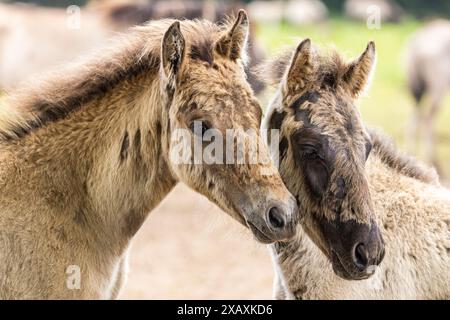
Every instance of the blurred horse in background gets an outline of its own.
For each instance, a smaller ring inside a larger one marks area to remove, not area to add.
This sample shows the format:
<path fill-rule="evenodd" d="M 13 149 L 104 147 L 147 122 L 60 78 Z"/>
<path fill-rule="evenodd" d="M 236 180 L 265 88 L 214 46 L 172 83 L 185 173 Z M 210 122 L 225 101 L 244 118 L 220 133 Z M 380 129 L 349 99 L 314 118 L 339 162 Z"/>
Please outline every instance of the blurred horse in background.
<path fill-rule="evenodd" d="M 8 90 L 16 87 L 19 82 L 26 79 L 32 75 L 40 73 L 50 68 L 73 60 L 90 49 L 105 42 L 112 30 L 103 19 L 98 19 L 98 15 L 90 10 L 83 11 L 82 28 L 78 29 L 68 28 L 67 21 L 68 15 L 64 9 L 58 8 L 44 8 L 33 5 L 17 4 L 11 5 L 0 3 L 0 88 Z"/>
<path fill-rule="evenodd" d="M 76 59 L 103 45 L 114 33 L 124 31 L 132 26 L 142 24 L 151 19 L 174 18 L 183 18 L 190 19 L 203 18 L 213 21 L 222 21 L 228 15 L 243 7 L 239 2 L 203 1 L 158 1 L 116 0 L 110 1 L 96 0 L 90 2 L 84 7 L 80 9 L 76 7 L 60 8 L 49 8 L 26 4 L 0 4 L 0 90 L 7 90 L 15 88 L 20 82 L 40 73 Z M 264 90 L 264 85 L 249 70 L 264 59 L 264 52 L 256 43 L 251 29 L 248 52 L 250 59 L 247 72 L 247 78 L 256 94 Z M 79 19 L 79 25 L 74 19 Z"/>
<path fill-rule="evenodd" d="M 435 143 L 434 128 L 437 115 L 450 84 L 450 21 L 438 20 L 427 25 L 416 33 L 413 37 L 408 48 L 407 68 L 409 89 L 414 98 L 416 103 L 413 114 L 408 127 L 406 136 L 407 148 L 409 152 L 417 152 L 417 142 L 420 134 L 420 126 L 424 128 L 425 152 L 426 160 L 437 167 L 439 172 L 439 164 L 436 156 Z M 427 101 L 423 101 L 426 94 L 429 96 Z"/>

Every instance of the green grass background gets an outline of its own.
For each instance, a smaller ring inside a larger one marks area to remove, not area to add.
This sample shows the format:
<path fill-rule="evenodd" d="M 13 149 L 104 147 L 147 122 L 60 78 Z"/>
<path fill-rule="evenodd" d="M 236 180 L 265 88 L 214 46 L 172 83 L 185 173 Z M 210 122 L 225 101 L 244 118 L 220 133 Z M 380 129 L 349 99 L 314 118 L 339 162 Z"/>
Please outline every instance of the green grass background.
<path fill-rule="evenodd" d="M 408 19 L 399 24 L 382 24 L 380 29 L 368 29 L 365 23 L 349 21 L 339 17 L 335 17 L 323 24 L 304 27 L 296 27 L 286 24 L 266 24 L 257 26 L 257 35 L 269 55 L 276 54 L 288 46 L 297 44 L 299 39 L 308 37 L 315 43 L 322 46 L 334 45 L 349 58 L 356 57 L 362 53 L 370 40 L 375 40 L 378 56 L 378 63 L 374 79 L 368 95 L 360 100 L 361 112 L 366 123 L 379 127 L 394 138 L 398 146 L 403 148 L 406 126 L 412 111 L 414 102 L 407 89 L 404 58 L 408 41 L 412 35 L 423 23 L 413 19 Z M 436 136 L 438 157 L 443 170 L 442 175 L 446 178 L 450 177 L 450 101 L 447 97 L 443 104 L 437 120 Z"/>

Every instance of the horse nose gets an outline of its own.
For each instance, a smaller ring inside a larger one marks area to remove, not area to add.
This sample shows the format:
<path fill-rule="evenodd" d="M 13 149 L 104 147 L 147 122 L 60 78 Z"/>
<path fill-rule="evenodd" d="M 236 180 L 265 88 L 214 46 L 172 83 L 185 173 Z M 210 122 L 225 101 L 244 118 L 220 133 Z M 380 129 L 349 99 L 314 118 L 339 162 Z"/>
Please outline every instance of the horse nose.
<path fill-rule="evenodd" d="M 354 265 L 355 264 L 358 269 L 365 269 L 368 267 L 369 259 L 369 255 L 366 247 L 364 243 L 358 243 L 354 248 L 352 256 L 353 260 Z"/>
<path fill-rule="evenodd" d="M 267 210 L 266 217 L 266 222 L 273 236 L 277 240 L 284 240 L 290 238 L 294 236 L 296 221 L 295 217 L 297 213 L 297 207 L 295 201 L 293 204 L 289 200 L 288 205 L 280 204 L 271 205 Z"/>
<path fill-rule="evenodd" d="M 361 271 L 367 271 L 372 266 L 376 266 L 380 264 L 384 257 L 385 253 L 384 244 L 380 243 L 374 248 L 371 244 L 363 243 L 357 243 L 353 248 L 352 257 L 353 263 L 356 268 Z M 373 248 L 371 251 L 370 248 Z"/>
<path fill-rule="evenodd" d="M 268 212 L 268 219 L 269 225 L 272 229 L 276 230 L 280 230 L 284 228 L 286 224 L 286 220 L 285 216 L 286 216 L 283 212 L 279 207 L 273 206 L 275 207 L 270 208 Z"/>

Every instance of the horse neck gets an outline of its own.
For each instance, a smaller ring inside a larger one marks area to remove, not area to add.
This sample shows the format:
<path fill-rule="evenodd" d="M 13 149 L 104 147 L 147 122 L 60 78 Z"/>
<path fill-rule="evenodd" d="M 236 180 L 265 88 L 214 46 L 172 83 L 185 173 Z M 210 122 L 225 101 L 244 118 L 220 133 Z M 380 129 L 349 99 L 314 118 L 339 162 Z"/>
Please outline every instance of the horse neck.
<path fill-rule="evenodd" d="M 117 221 L 124 229 L 124 233 L 130 236 L 134 235 L 149 213 L 168 193 L 176 183 L 176 179 L 172 173 L 168 164 L 168 114 L 166 96 L 161 94 L 159 81 L 154 81 L 152 88 L 132 99 L 128 97 L 124 98 L 125 103 L 114 117 L 115 121 L 111 123 L 110 129 L 115 128 L 105 145 L 110 143 L 112 147 L 100 147 L 102 158 L 96 162 L 92 180 L 101 182 L 97 187 L 99 210 L 108 203 L 110 208 L 102 214 L 106 216 L 112 214 L 111 221 Z M 117 197 L 115 202 L 111 202 L 111 197 Z"/>
<path fill-rule="evenodd" d="M 309 283 L 309 278 L 318 279 L 318 277 L 325 279 L 332 279 L 334 275 L 331 270 L 330 264 L 326 257 L 312 241 L 303 229 L 299 225 L 295 237 L 284 243 L 278 243 L 271 246 L 272 257 L 276 265 L 275 269 L 278 274 L 279 279 L 282 289 L 289 299 L 295 298 L 295 293 L 300 289 L 305 287 Z"/>
<path fill-rule="evenodd" d="M 149 213 L 167 194 L 176 183 L 167 163 L 166 131 L 168 120 L 168 113 L 165 109 L 167 103 L 161 91 L 159 80 L 140 79 L 143 83 L 132 83 L 124 84 L 102 97 L 72 113 L 65 119 L 52 123 L 32 134 L 26 140 L 27 147 L 23 148 L 25 157 L 36 159 L 36 167 L 39 163 L 51 165 L 52 177 L 68 177 L 64 183 L 50 186 L 69 196 L 77 206 L 82 206 L 83 220 L 87 221 L 86 226 L 93 227 L 100 236 L 109 241 L 122 239 L 122 245 L 127 245 L 127 241 L 135 234 Z"/>

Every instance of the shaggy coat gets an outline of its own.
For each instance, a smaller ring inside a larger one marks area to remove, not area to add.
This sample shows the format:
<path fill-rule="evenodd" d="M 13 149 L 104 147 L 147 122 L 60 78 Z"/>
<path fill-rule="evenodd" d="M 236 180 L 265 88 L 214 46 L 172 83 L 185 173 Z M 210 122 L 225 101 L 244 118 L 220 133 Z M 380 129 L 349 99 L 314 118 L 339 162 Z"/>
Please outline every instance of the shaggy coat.
<path fill-rule="evenodd" d="M 332 262 L 334 271 L 343 278 L 355 280 L 369 278 L 373 273 L 374 267 L 382 261 L 385 252 L 382 234 L 376 219 L 365 171 L 365 165 L 372 148 L 371 139 L 353 103 L 370 77 L 376 57 L 374 43 L 369 43 L 362 56 L 348 64 L 334 51 L 324 54 L 317 50 L 308 39 L 301 42 L 293 54 L 286 54 L 262 68 L 265 75 L 282 82 L 270 108 L 271 112 L 264 122 L 265 127 L 278 131 L 280 143 L 277 149 L 272 147 L 274 160 L 280 163 L 280 174 L 290 179 L 284 181 L 297 200 L 304 229 L 316 244 Z M 270 145 L 273 139 L 269 134 Z"/>
<path fill-rule="evenodd" d="M 248 18 L 242 10 L 234 21 L 221 26 L 205 21 L 184 21 L 162 20 L 140 27 L 118 39 L 117 44 L 85 62 L 23 88 L 3 101 L 0 110 L 0 299 L 107 299 L 116 297 L 125 280 L 127 250 L 132 239 L 148 215 L 179 181 L 205 196 L 245 226 L 250 226 L 259 240 L 267 243 L 293 236 L 295 224 L 296 201 L 283 184 L 275 168 L 270 162 L 252 165 L 212 165 L 178 162 L 172 156 L 180 142 L 171 138 L 177 130 L 184 130 L 194 142 L 200 139 L 191 124 L 199 121 L 224 133 L 226 129 L 253 129 L 258 135 L 262 112 L 245 78 L 243 62 L 248 31 Z M 285 224 L 275 230 L 268 223 L 266 214 L 275 203 Z M 182 150 L 192 151 L 191 139 L 181 144 Z M 268 157 L 268 150 L 262 147 L 261 152 Z M 251 136 L 242 134 L 244 141 Z"/>
<path fill-rule="evenodd" d="M 294 239 L 276 243 L 270 247 L 273 259 L 276 277 L 274 285 L 274 296 L 279 299 L 450 299 L 450 191 L 441 186 L 434 171 L 399 153 L 386 138 L 373 130 L 368 130 L 371 148 L 364 170 L 369 186 L 375 221 L 380 227 L 385 243 L 385 257 L 369 279 L 357 281 L 349 281 L 337 276 L 334 264 L 315 237 L 303 220 Z M 293 148 L 289 127 L 300 125 L 288 111 L 280 107 L 284 98 L 294 95 L 296 90 L 301 93 L 301 88 L 311 85 L 308 81 L 315 83 L 326 75 L 325 79 L 332 80 L 333 87 L 322 86 L 322 96 L 327 92 L 336 96 L 345 92 L 344 96 L 357 96 L 367 85 L 372 67 L 368 66 L 359 75 L 358 90 L 354 91 L 349 86 L 348 78 L 340 76 L 348 68 L 341 57 L 335 53 L 326 56 L 316 48 L 312 61 L 311 76 L 303 83 L 289 86 L 289 78 L 283 77 L 290 64 L 295 64 L 295 58 L 290 60 L 288 55 L 274 60 L 264 68 L 272 83 L 281 82 L 279 94 L 275 97 L 266 116 L 265 127 L 273 127 L 275 117 L 281 130 L 281 138 L 290 142 L 284 146 L 283 155 L 280 155 L 280 172 L 285 183 L 295 196 L 302 192 L 300 185 L 302 169 L 295 160 L 299 155 Z M 353 103 L 335 105 L 331 97 L 326 105 L 319 100 L 310 102 L 305 108 L 311 111 L 311 117 L 319 116 L 316 112 L 323 112 L 328 119 L 328 125 L 324 124 L 324 132 L 331 132 L 331 128 L 340 128 L 342 133 L 347 131 L 344 126 L 340 127 L 339 119 L 343 116 L 352 120 L 353 136 L 351 140 L 360 138 L 355 126 L 362 123 Z M 349 64 L 351 70 L 367 57 L 365 52 L 360 58 Z M 306 208 L 298 213 L 307 221 L 309 213 Z M 305 79 L 304 72 L 296 74 L 298 78 Z M 348 193 L 359 193 L 358 188 L 353 188 Z M 287 111 L 284 117 L 279 116 L 281 110 Z M 300 209 L 303 200 L 300 195 Z M 327 105 L 328 111 L 322 108 Z"/>

